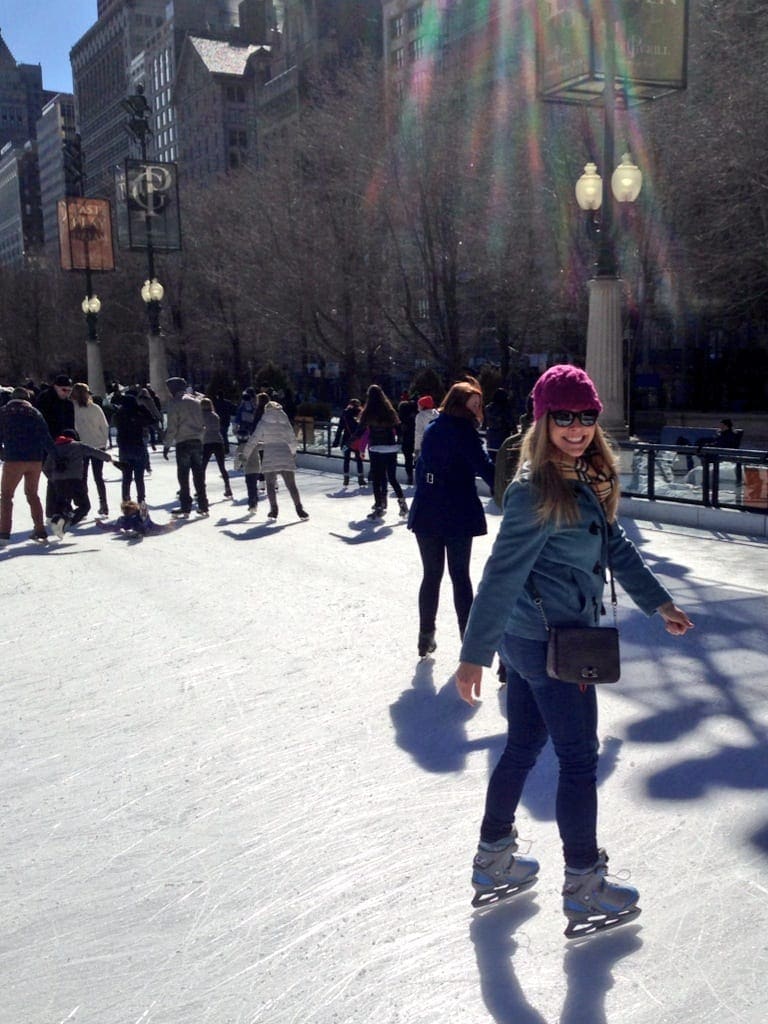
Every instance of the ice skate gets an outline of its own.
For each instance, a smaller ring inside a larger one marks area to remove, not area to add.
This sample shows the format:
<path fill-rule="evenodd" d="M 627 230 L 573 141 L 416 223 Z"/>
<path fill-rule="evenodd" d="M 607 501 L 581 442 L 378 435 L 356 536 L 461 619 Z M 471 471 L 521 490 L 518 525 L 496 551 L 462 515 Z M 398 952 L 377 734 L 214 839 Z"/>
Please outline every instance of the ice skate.
<path fill-rule="evenodd" d="M 267 518 L 273 521 L 278 518 L 278 508 L 271 508 L 267 516 Z"/>
<path fill-rule="evenodd" d="M 306 520 L 309 518 L 309 514 L 306 511 L 302 506 L 298 506 L 296 510 L 297 514 L 301 520 Z"/>
<path fill-rule="evenodd" d="M 539 863 L 534 858 L 514 856 L 518 848 L 517 837 L 517 830 L 513 827 L 511 835 L 493 843 L 480 842 L 473 863 L 472 884 L 476 892 L 471 905 L 480 908 L 490 906 L 518 894 L 533 885 L 537 879 Z"/>
<path fill-rule="evenodd" d="M 190 510 L 186 510 L 181 508 L 175 508 L 171 510 L 170 515 L 175 518 L 179 519 L 181 518 L 185 519 L 189 518 Z"/>
<path fill-rule="evenodd" d="M 430 632 L 420 632 L 418 638 L 418 654 L 421 659 L 432 653 L 436 650 L 435 634 L 434 630 Z"/>
<path fill-rule="evenodd" d="M 399 510 L 400 516 L 404 517 L 408 517 L 408 507 L 406 502 L 404 498 L 398 499 Z"/>
<path fill-rule="evenodd" d="M 626 923 L 637 917 L 641 911 L 637 904 L 639 893 L 633 886 L 616 884 L 606 881 L 608 857 L 604 849 L 599 849 L 597 862 L 589 869 L 578 870 L 566 868 L 563 892 L 563 910 L 569 922 L 564 934 L 568 938 L 578 938 Z"/>
<path fill-rule="evenodd" d="M 67 526 L 67 521 L 65 517 L 61 516 L 56 516 L 51 519 L 51 527 L 56 537 L 60 540 L 62 540 Z"/>
<path fill-rule="evenodd" d="M 380 506 L 374 506 L 372 511 L 368 514 L 367 519 L 374 520 L 383 518 L 384 514 L 384 509 Z"/>
<path fill-rule="evenodd" d="M 2 534 L 0 537 L 0 549 L 1 549 L 8 545 L 10 539 L 10 535 Z"/>

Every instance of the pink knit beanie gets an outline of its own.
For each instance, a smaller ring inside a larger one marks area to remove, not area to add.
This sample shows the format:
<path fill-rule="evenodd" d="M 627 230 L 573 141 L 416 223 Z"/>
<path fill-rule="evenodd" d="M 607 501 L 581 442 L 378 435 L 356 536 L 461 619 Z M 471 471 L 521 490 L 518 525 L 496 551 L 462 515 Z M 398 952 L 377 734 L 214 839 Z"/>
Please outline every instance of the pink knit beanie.
<path fill-rule="evenodd" d="M 534 420 L 538 420 L 549 411 L 568 410 L 576 412 L 594 409 L 601 413 L 603 407 L 594 384 L 584 370 L 569 364 L 559 364 L 550 368 L 541 375 L 534 386 L 532 394 L 533 400 Z"/>
<path fill-rule="evenodd" d="M 418 399 L 418 408 L 421 410 L 430 410 L 434 408 L 434 400 L 429 394 Z"/>

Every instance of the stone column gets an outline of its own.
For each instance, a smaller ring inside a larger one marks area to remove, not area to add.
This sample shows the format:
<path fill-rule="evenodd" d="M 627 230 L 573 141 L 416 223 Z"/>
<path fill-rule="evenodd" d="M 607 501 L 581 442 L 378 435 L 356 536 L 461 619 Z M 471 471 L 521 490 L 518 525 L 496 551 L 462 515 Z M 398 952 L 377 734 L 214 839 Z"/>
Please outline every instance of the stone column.
<path fill-rule="evenodd" d="M 166 381 L 169 376 L 167 366 L 167 360 L 164 340 L 161 334 L 155 334 L 150 332 L 147 336 L 148 342 L 149 368 L 149 383 L 163 403 L 170 397 L 166 387 Z"/>
<path fill-rule="evenodd" d="M 611 437 L 617 440 L 626 440 L 628 435 L 624 414 L 624 372 L 623 345 L 621 325 L 621 282 L 614 276 L 593 278 L 589 283 L 589 305 L 586 354 L 586 371 L 595 383 L 604 408 L 601 418 L 601 425 Z"/>
<path fill-rule="evenodd" d="M 89 338 L 87 341 L 87 381 L 89 389 L 94 396 L 104 397 L 105 393 L 105 386 L 100 341 Z"/>

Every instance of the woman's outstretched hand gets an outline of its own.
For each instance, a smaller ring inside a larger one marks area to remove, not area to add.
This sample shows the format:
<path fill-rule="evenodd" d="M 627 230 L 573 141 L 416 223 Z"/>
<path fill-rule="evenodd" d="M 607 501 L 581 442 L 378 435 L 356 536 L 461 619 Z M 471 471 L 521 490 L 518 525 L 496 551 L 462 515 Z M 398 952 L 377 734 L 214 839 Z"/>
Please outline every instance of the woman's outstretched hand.
<path fill-rule="evenodd" d="M 476 704 L 475 698 L 480 699 L 482 675 L 482 666 L 461 661 L 456 671 L 455 676 L 457 688 L 461 698 L 471 706 Z"/>
<path fill-rule="evenodd" d="M 685 634 L 688 629 L 694 628 L 694 625 L 685 612 L 679 608 L 671 601 L 669 601 L 660 606 L 657 610 L 665 621 L 665 629 L 672 635 L 681 636 Z"/>

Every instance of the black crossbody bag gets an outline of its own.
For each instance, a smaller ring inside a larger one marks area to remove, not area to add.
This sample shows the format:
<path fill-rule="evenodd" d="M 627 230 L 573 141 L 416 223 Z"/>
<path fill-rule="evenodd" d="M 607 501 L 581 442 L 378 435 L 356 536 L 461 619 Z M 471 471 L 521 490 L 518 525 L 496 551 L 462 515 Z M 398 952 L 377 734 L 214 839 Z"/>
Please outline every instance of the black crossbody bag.
<path fill-rule="evenodd" d="M 551 626 L 548 621 L 543 606 L 542 598 L 531 581 L 532 593 L 548 633 L 548 640 L 546 669 L 549 676 L 562 681 L 579 684 L 583 687 L 593 684 L 616 683 L 620 677 L 620 660 L 619 637 L 617 625 L 617 601 L 613 573 L 609 560 L 611 600 L 614 625 L 605 627 Z"/>

